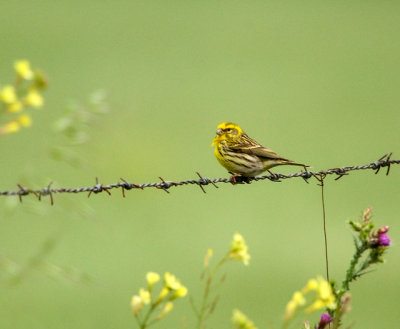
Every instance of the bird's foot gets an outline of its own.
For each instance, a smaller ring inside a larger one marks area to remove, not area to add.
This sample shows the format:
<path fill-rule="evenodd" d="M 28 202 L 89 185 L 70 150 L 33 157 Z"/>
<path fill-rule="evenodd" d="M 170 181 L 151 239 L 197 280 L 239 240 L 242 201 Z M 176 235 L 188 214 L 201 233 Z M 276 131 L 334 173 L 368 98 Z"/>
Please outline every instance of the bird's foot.
<path fill-rule="evenodd" d="M 251 182 L 251 178 L 249 177 L 243 176 L 240 174 L 229 172 L 229 173 L 233 175 L 230 177 L 230 181 L 232 185 L 239 184 L 243 184 L 245 183 L 250 184 Z"/>

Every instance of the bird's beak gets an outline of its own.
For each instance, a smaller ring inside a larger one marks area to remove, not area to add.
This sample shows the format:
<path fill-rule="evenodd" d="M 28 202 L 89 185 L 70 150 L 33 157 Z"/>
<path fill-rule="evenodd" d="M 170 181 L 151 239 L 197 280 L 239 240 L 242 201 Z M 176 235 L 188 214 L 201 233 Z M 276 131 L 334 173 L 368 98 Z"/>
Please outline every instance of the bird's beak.
<path fill-rule="evenodd" d="M 216 145 L 223 139 L 221 138 L 224 133 L 222 129 L 218 129 L 216 132 L 216 136 L 213 141 L 212 144 L 212 146 Z"/>

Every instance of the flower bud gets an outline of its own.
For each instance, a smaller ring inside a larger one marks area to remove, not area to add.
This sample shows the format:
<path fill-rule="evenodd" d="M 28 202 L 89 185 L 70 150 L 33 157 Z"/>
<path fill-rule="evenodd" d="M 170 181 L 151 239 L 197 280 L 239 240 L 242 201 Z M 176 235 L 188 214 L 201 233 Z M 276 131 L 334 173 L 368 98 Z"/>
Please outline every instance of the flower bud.
<path fill-rule="evenodd" d="M 388 232 L 389 228 L 389 226 L 384 226 L 378 229 L 378 234 L 380 235 Z"/>
<path fill-rule="evenodd" d="M 385 233 L 379 235 L 379 246 L 390 246 L 391 241 L 389 236 Z"/>
<path fill-rule="evenodd" d="M 143 307 L 143 302 L 141 298 L 138 295 L 134 295 L 131 300 L 131 307 L 134 315 L 137 316 Z"/>
<path fill-rule="evenodd" d="M 327 325 L 332 321 L 332 317 L 327 313 L 323 313 L 321 316 L 320 321 L 317 328 L 320 329 L 324 329 L 326 326 Z"/>

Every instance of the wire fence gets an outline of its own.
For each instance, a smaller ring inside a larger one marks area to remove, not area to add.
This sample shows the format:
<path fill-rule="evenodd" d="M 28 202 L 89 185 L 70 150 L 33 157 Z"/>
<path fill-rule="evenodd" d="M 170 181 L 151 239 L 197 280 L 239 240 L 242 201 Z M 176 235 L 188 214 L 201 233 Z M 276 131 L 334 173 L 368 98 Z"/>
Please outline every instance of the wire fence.
<path fill-rule="evenodd" d="M 41 189 L 31 189 L 18 184 L 18 190 L 10 191 L 0 191 L 0 196 L 18 196 L 21 203 L 23 197 L 32 194 L 40 201 L 43 196 L 49 196 L 51 204 L 54 205 L 54 200 L 53 195 L 63 193 L 88 193 L 89 198 L 93 192 L 95 194 L 105 192 L 111 196 L 111 189 L 121 189 L 123 198 L 125 195 L 125 190 L 152 188 L 160 189 L 170 194 L 169 188 L 190 185 L 198 185 L 205 194 L 204 186 L 211 185 L 218 189 L 217 184 L 228 183 L 233 185 L 242 184 L 267 180 L 275 182 L 279 182 L 284 179 L 294 178 L 298 177 L 304 179 L 307 184 L 309 179 L 314 178 L 323 184 L 325 177 L 329 175 L 336 175 L 335 181 L 350 173 L 351 171 L 373 169 L 376 175 L 381 168 L 387 167 L 386 175 L 389 175 L 391 164 L 400 164 L 400 160 L 391 160 L 392 153 L 389 153 L 374 162 L 364 165 L 349 166 L 318 171 L 303 171 L 286 175 L 278 173 L 272 173 L 269 175 L 265 175 L 254 177 L 233 176 L 229 178 L 219 178 L 211 179 L 206 177 L 202 177 L 200 173 L 196 172 L 198 178 L 178 181 L 170 181 L 164 180 L 161 176 L 159 182 L 155 182 L 136 184 L 121 178 L 121 182 L 106 185 L 99 183 L 97 176 L 96 179 L 96 184 L 92 186 L 76 188 L 52 188 L 52 183 Z"/>

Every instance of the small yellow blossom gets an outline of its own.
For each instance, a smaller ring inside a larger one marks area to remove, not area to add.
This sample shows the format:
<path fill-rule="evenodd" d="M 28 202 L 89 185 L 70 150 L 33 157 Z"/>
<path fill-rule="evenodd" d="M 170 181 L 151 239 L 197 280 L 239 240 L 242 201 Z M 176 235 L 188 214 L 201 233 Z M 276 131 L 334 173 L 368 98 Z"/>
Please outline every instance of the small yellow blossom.
<path fill-rule="evenodd" d="M 163 287 L 155 303 L 153 304 L 159 305 L 157 304 L 161 303 L 168 294 L 170 291 L 171 290 L 166 287 Z"/>
<path fill-rule="evenodd" d="M 34 74 L 30 67 L 30 65 L 29 61 L 25 60 L 19 60 L 14 63 L 14 67 L 16 71 L 19 76 L 26 80 L 31 80 L 34 76 Z"/>
<path fill-rule="evenodd" d="M 294 300 L 290 300 L 287 304 L 286 306 L 286 310 L 284 318 L 287 322 L 290 318 L 292 318 L 293 315 L 298 306 L 298 305 Z"/>
<path fill-rule="evenodd" d="M 184 297 L 187 295 L 188 290 L 185 286 L 181 285 L 170 298 L 170 300 L 173 300 L 177 298 Z"/>
<path fill-rule="evenodd" d="M 148 289 L 151 290 L 152 286 L 157 282 L 160 280 L 160 275 L 157 273 L 153 272 L 149 272 L 146 274 L 146 278 L 148 283 Z"/>
<path fill-rule="evenodd" d="M 179 280 L 176 279 L 176 277 L 168 272 L 167 271 L 164 275 L 165 286 L 171 290 L 177 290 L 179 289 L 181 285 L 179 281 Z"/>
<path fill-rule="evenodd" d="M 305 310 L 307 314 L 323 308 L 336 309 L 336 304 L 335 297 L 332 291 L 330 283 L 319 276 L 315 279 L 310 279 L 304 288 L 300 291 L 295 292 L 292 298 L 289 302 L 286 307 L 285 317 L 284 317 L 286 321 L 290 320 L 294 314 L 297 308 L 306 304 L 309 306 Z M 306 295 L 314 290 L 315 294 L 314 300 L 306 302 Z"/>
<path fill-rule="evenodd" d="M 38 108 L 42 107 L 44 102 L 42 95 L 35 89 L 30 89 L 25 99 L 25 104 L 28 105 Z"/>
<path fill-rule="evenodd" d="M 183 297 L 187 295 L 188 290 L 185 286 L 181 285 L 176 291 L 175 295 L 178 297 Z"/>
<path fill-rule="evenodd" d="M 313 291 L 318 289 L 318 281 L 315 279 L 310 279 L 307 284 L 302 290 L 302 293 L 305 294 L 309 292 L 309 291 Z"/>
<path fill-rule="evenodd" d="M 141 288 L 139 291 L 139 295 L 141 299 L 143 302 L 143 304 L 149 304 L 151 301 L 151 296 L 149 291 Z"/>
<path fill-rule="evenodd" d="M 28 127 L 32 125 L 32 120 L 30 116 L 26 114 L 22 114 L 24 115 L 21 115 L 16 119 L 17 121 L 21 126 Z"/>
<path fill-rule="evenodd" d="M 235 233 L 233 237 L 233 239 L 230 250 L 229 255 L 230 258 L 238 260 L 242 260 L 245 265 L 249 265 L 250 256 L 248 252 L 248 246 L 247 246 L 245 241 L 241 234 L 237 233 Z"/>
<path fill-rule="evenodd" d="M 0 91 L 0 100 L 5 103 L 8 104 L 12 104 L 16 102 L 17 102 L 17 97 L 15 89 L 15 87 L 10 85 L 5 85 Z"/>
<path fill-rule="evenodd" d="M 211 258 L 213 254 L 213 250 L 212 249 L 208 249 L 206 254 L 204 258 L 204 266 L 208 266 Z"/>
<path fill-rule="evenodd" d="M 300 305 L 300 306 L 305 304 L 306 301 L 302 293 L 298 291 L 293 294 L 292 300 L 296 302 L 296 304 Z"/>
<path fill-rule="evenodd" d="M 21 112 L 21 111 L 23 107 L 23 103 L 21 101 L 17 101 L 13 103 L 12 103 L 7 107 L 6 111 L 9 113 L 16 113 Z"/>
<path fill-rule="evenodd" d="M 296 291 L 293 295 L 292 299 L 290 300 L 286 306 L 285 319 L 285 320 L 289 320 L 293 315 L 297 308 L 305 304 L 307 302 L 306 301 L 302 292 L 298 291 Z"/>
<path fill-rule="evenodd" d="M 169 293 L 169 289 L 165 287 L 163 287 L 160 293 L 159 298 L 163 298 Z"/>
<path fill-rule="evenodd" d="M 235 327 L 235 328 L 244 329 L 257 329 L 253 322 L 247 317 L 244 313 L 237 309 L 233 310 L 232 322 L 234 323 Z"/>
<path fill-rule="evenodd" d="M 319 284 L 317 290 L 317 299 L 307 310 L 307 312 L 311 312 L 318 309 L 324 308 L 335 309 L 336 307 L 336 300 L 331 287 L 330 283 L 322 278 L 323 277 L 318 277 L 318 282 Z"/>
<path fill-rule="evenodd" d="M 306 313 L 311 313 L 317 310 L 321 309 L 325 307 L 325 305 L 322 300 L 317 299 L 317 300 L 312 303 L 308 308 L 307 306 Z"/>
<path fill-rule="evenodd" d="M 5 134 L 13 133 L 18 131 L 20 130 L 20 126 L 18 122 L 14 120 L 2 126 L 0 126 L 0 135 Z"/>
<path fill-rule="evenodd" d="M 134 315 L 137 316 L 143 307 L 143 302 L 140 296 L 136 295 L 134 295 L 131 300 L 131 307 Z"/>
<path fill-rule="evenodd" d="M 162 319 L 164 317 L 173 309 L 173 303 L 171 302 L 167 302 L 165 305 L 164 309 L 162 311 L 157 317 L 158 320 Z"/>

